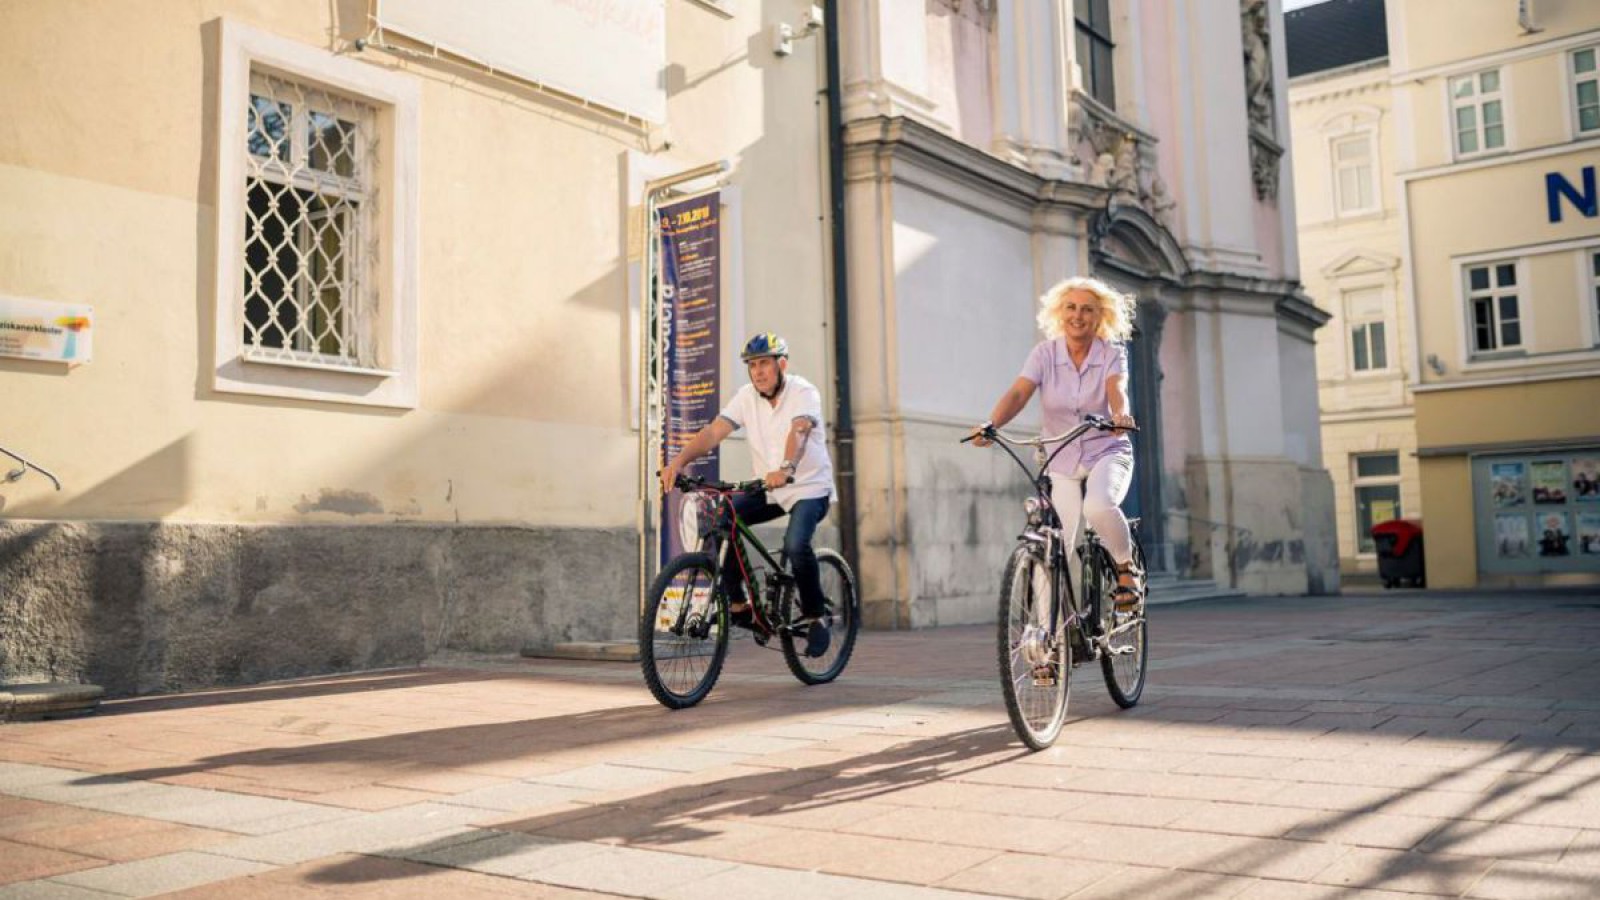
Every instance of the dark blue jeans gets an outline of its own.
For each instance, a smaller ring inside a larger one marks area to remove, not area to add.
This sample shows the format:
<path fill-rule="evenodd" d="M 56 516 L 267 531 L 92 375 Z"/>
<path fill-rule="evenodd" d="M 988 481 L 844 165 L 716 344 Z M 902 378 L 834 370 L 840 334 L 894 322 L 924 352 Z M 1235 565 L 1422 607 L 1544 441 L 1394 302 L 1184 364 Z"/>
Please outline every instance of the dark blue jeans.
<path fill-rule="evenodd" d="M 808 617 L 820 616 L 824 610 L 824 598 L 820 582 L 820 570 L 812 543 L 816 529 L 829 510 L 829 497 L 798 500 L 790 512 L 782 550 L 797 581 L 802 615 Z M 783 507 L 769 501 L 765 495 L 736 495 L 732 502 L 741 520 L 751 526 L 771 521 L 784 515 Z M 724 590 L 731 603 L 743 602 L 742 575 L 730 551 L 722 576 Z"/>

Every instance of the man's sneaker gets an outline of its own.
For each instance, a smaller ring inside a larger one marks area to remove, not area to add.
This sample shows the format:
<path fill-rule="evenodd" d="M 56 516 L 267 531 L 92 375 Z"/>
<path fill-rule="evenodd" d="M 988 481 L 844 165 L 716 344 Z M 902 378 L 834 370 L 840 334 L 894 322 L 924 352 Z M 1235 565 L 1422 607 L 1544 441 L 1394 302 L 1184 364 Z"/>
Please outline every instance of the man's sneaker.
<path fill-rule="evenodd" d="M 828 651 L 831 641 L 831 629 L 821 619 L 809 619 L 806 624 L 807 643 L 804 655 L 810 658 L 817 658 L 822 656 Z"/>

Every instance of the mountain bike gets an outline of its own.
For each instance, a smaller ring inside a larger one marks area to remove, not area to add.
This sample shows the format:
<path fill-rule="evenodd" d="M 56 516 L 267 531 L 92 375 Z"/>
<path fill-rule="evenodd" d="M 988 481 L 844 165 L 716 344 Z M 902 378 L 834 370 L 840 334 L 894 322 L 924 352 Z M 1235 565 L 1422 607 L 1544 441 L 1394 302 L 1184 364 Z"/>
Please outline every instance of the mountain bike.
<path fill-rule="evenodd" d="M 1099 661 L 1109 694 L 1121 708 L 1137 705 L 1146 681 L 1148 634 L 1144 600 L 1131 610 L 1118 611 L 1112 597 L 1117 584 L 1116 563 L 1093 530 L 1085 526 L 1083 542 L 1075 548 L 1064 548 L 1060 522 L 1052 503 L 1049 464 L 1060 450 L 1091 430 L 1111 431 L 1117 426 L 1101 416 L 1086 416 L 1083 424 L 1058 436 L 1023 440 L 1007 436 L 991 426 L 961 442 L 982 435 L 1006 451 L 1026 474 L 1035 492 L 1024 501 L 1026 523 L 1005 568 L 998 608 L 997 656 L 1008 715 L 1018 736 L 1034 751 L 1052 745 L 1066 720 L 1071 670 L 1085 662 Z M 1139 519 L 1129 519 L 1134 565 L 1140 574 L 1140 597 L 1144 596 L 1145 557 L 1137 536 Z M 1069 573 L 1072 553 L 1082 566 L 1082 598 L 1075 593 Z M 1038 470 L 1033 472 L 1012 447 L 1034 447 Z"/>
<path fill-rule="evenodd" d="M 708 695 L 722 671 L 732 627 L 748 627 L 757 646 L 770 647 L 775 639 L 792 674 L 804 684 L 817 685 L 833 681 L 842 673 L 852 654 L 860 623 L 860 609 L 853 572 L 836 551 L 816 549 L 825 603 L 824 614 L 811 624 L 800 621 L 798 586 L 787 559 L 773 554 L 736 513 L 732 497 L 765 491 L 763 480 L 728 483 L 679 475 L 675 487 L 690 493 L 682 530 L 689 550 L 671 559 L 652 582 L 639 628 L 641 666 L 646 684 L 659 703 L 675 710 L 695 705 Z M 724 571 L 741 580 L 749 618 L 736 626 L 722 584 Z M 830 628 L 829 649 L 817 658 L 805 654 L 810 628 Z"/>

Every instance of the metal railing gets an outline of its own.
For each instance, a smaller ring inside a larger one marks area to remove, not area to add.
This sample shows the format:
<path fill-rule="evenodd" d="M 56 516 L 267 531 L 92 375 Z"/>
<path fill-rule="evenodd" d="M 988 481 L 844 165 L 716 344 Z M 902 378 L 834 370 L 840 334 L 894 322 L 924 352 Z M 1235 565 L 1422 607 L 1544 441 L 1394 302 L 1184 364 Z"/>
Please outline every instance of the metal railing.
<path fill-rule="evenodd" d="M 23 457 L 1 446 L 0 452 L 20 464 L 19 468 L 11 469 L 6 472 L 3 479 L 3 483 L 14 483 L 24 477 L 29 469 L 36 471 L 50 479 L 57 491 L 62 489 L 60 481 L 54 474 Z"/>

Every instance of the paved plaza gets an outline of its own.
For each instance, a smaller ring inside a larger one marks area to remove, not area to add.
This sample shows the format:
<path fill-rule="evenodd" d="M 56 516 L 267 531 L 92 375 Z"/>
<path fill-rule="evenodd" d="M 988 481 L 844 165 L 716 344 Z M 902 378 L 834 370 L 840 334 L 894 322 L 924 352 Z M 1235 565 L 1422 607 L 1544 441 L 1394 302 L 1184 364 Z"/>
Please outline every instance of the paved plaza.
<path fill-rule="evenodd" d="M 696 709 L 671 713 L 652 702 L 634 664 L 474 658 L 438 660 L 426 667 L 113 702 L 88 719 L 0 725 L 0 897 L 317 897 L 354 893 L 406 897 L 881 898 L 1052 898 L 1600 897 L 1600 591 L 1403 593 L 1334 598 L 1239 599 L 1154 608 L 1150 686 L 1140 707 L 1121 712 L 1108 699 L 1096 668 L 1076 670 L 1070 720 L 1056 748 L 1029 754 L 1011 733 L 999 694 L 991 626 L 863 635 L 850 668 L 836 685 L 808 688 L 790 678 L 779 655 L 741 639 L 712 697 Z"/>

